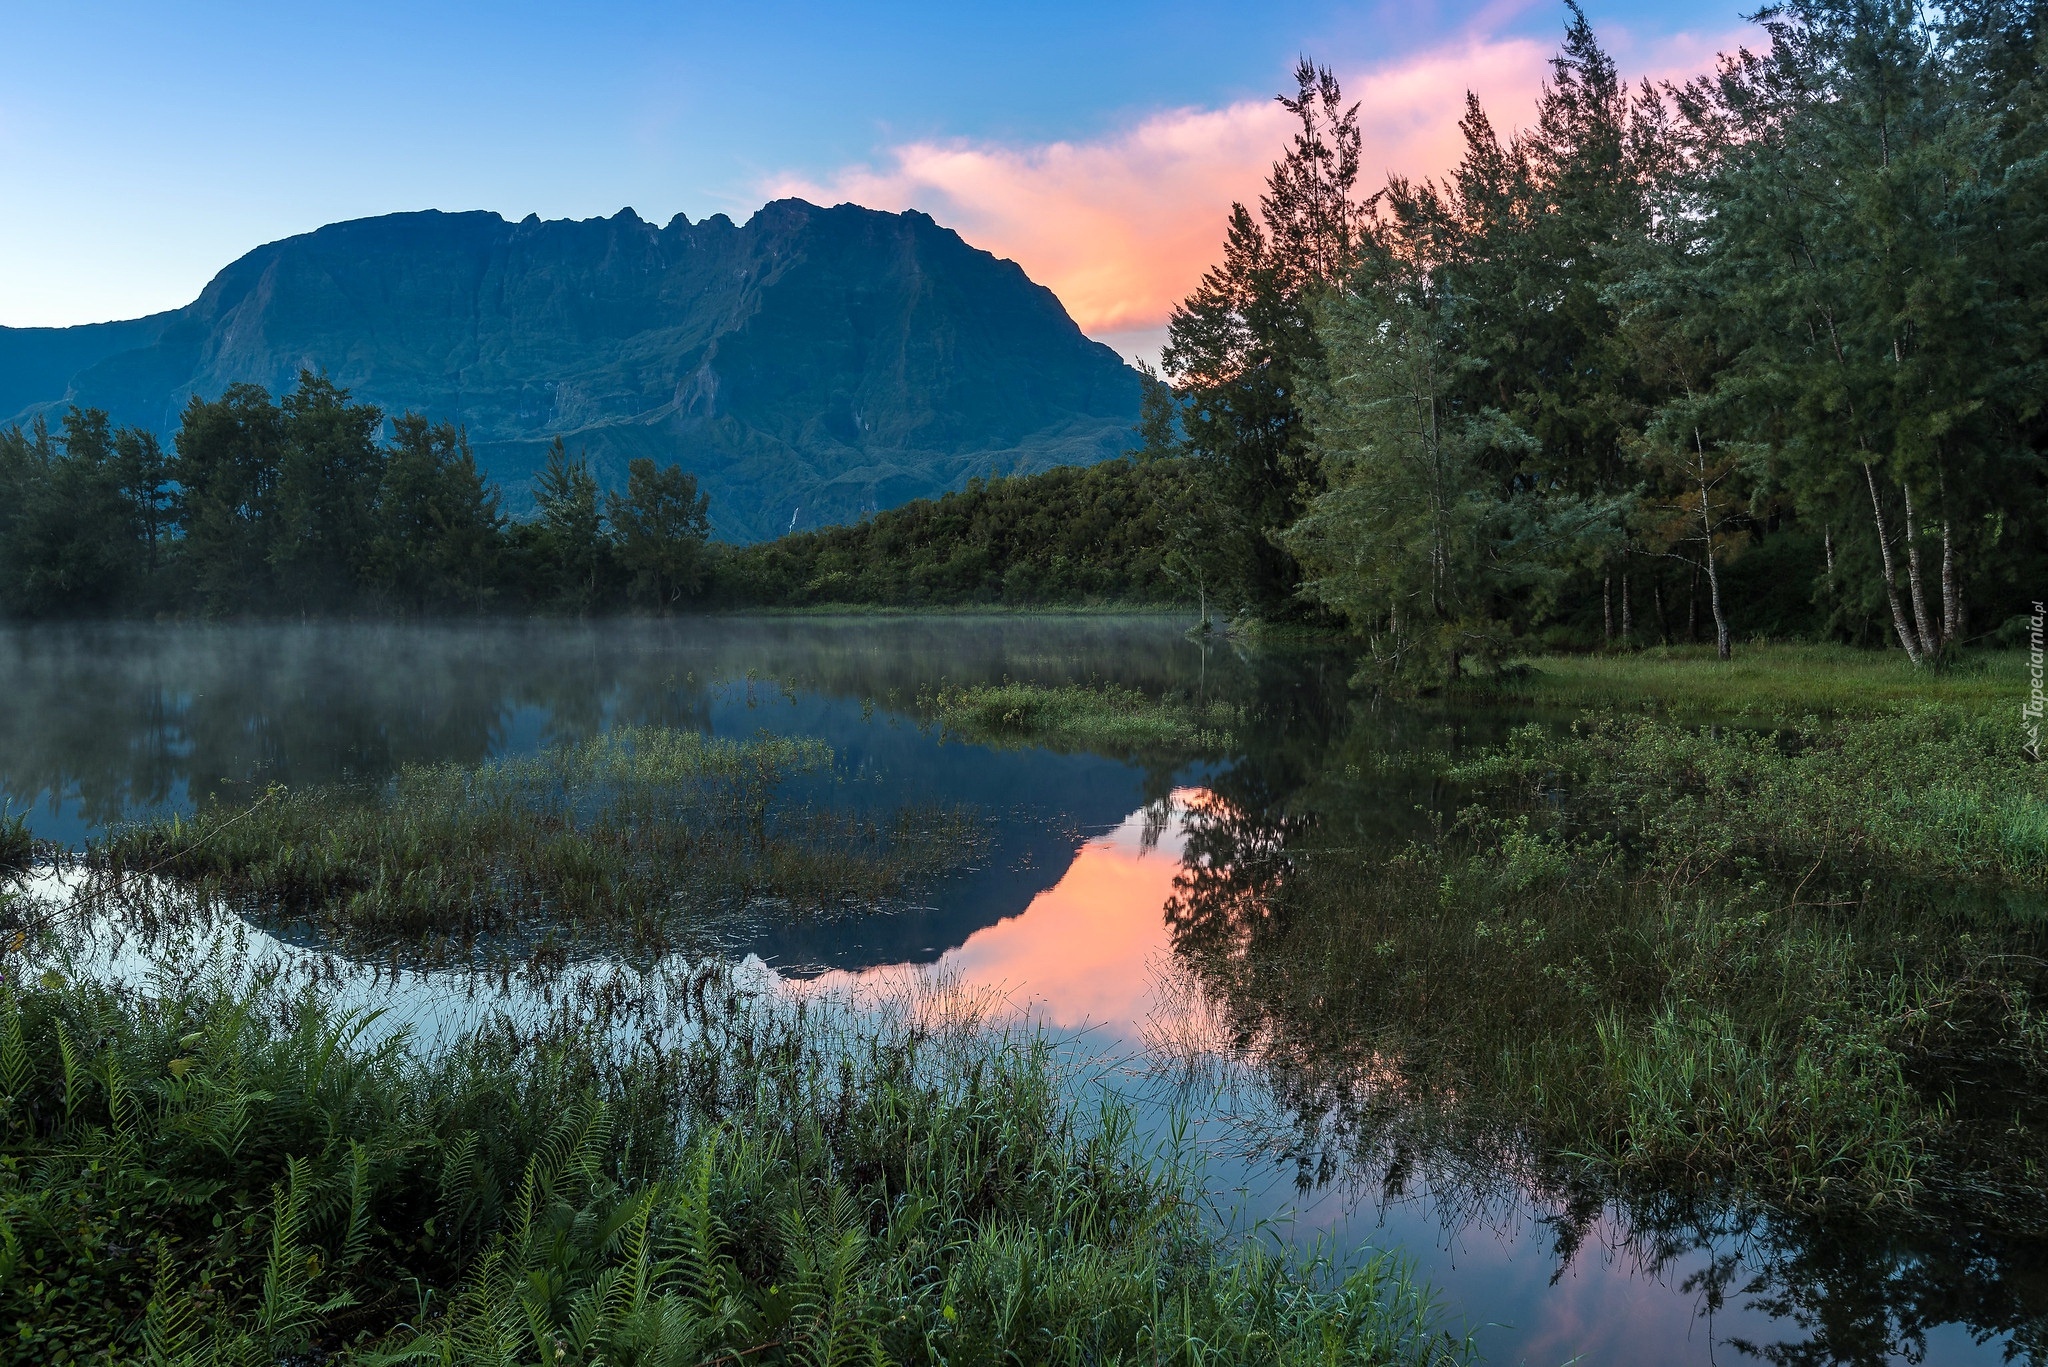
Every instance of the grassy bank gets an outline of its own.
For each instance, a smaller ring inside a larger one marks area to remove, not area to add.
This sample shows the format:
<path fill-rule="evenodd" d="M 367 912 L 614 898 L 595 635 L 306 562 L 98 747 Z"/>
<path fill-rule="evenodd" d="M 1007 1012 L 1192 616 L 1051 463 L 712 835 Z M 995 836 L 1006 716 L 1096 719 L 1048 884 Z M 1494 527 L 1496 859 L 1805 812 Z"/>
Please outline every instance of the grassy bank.
<path fill-rule="evenodd" d="M 1195 614 L 1190 606 L 1169 599 L 1128 599 L 1106 598 L 1043 603 L 964 602 L 921 605 L 824 601 L 810 604 L 753 606 L 744 604 L 706 610 L 722 616 L 807 619 L 818 618 L 1054 619 L 1066 618 L 1171 617 L 1193 622 Z"/>
<path fill-rule="evenodd" d="M 1497 804 L 1553 815 L 1552 831 L 1570 844 L 1606 839 L 1622 842 L 1649 874 L 1688 884 L 1713 876 L 1799 880 L 1801 900 L 1854 906 L 1877 894 L 1871 880 L 1882 880 L 1893 896 L 1919 883 L 1937 897 L 1975 886 L 2048 891 L 2048 770 L 2027 760 L 2012 722 L 1951 705 L 1925 703 L 1825 721 L 1812 717 L 1782 719 L 1768 728 L 1693 727 L 1642 715 L 1590 716 L 1565 730 L 1527 725 L 1502 748 L 1449 771 L 1452 780 L 1484 789 L 1504 789 Z"/>
<path fill-rule="evenodd" d="M 1653 703 L 1700 713 L 1736 713 L 1741 711 L 1857 713 L 1903 703 L 1938 702 L 1992 714 L 2008 708 L 2015 718 L 2028 683 L 2021 651 L 1972 651 L 1944 669 L 1916 668 L 1900 652 L 1822 645 L 1776 644 L 1740 646 L 1729 662 L 1718 661 L 1711 647 L 1664 647 L 1628 653 L 1542 656 L 1519 662 L 1525 668 L 1504 679 L 1471 684 L 1465 691 L 1477 697 L 1573 707 L 1629 707 Z"/>
<path fill-rule="evenodd" d="M 908 1016 L 837 1030 L 698 982 L 687 1029 L 656 1044 L 583 1005 L 530 1029 L 500 1021 L 427 1058 L 368 1018 L 333 1014 L 316 997 L 189 982 L 140 994 L 49 976 L 0 990 L 0 1362 L 702 1364 L 860 1362 L 1449 1364 L 1466 1356 L 1399 1262 L 1380 1257 L 1341 1277 L 1215 1241 L 1178 1170 L 1141 1154 L 1120 1110 L 1083 1118 L 1066 1100 L 1038 1042 L 928 1029 Z"/>
<path fill-rule="evenodd" d="M 528 925 L 629 928 L 656 937 L 703 918 L 770 899 L 801 911 L 872 905 L 973 856 L 982 839 L 978 821 L 962 810 L 912 806 L 881 814 L 786 800 L 781 791 L 796 776 L 829 774 L 833 753 L 823 742 L 762 736 L 737 743 L 667 728 L 631 726 L 527 756 L 463 765 L 407 766 L 388 784 L 362 789 L 334 786 L 272 790 L 247 803 L 211 805 L 197 815 L 119 829 L 91 852 L 96 870 L 116 883 L 143 872 L 184 882 L 204 898 L 312 920 L 337 935 L 469 937 Z"/>
<path fill-rule="evenodd" d="M 1337 747 L 1318 780 L 1275 803 L 1225 783 L 1190 826 L 1191 861 L 1168 917 L 1192 979 L 1297 1115 L 1307 1155 L 1342 1150 L 1368 1164 L 1427 1154 L 1464 1175 L 1539 1174 L 1562 1190 L 1714 1193 L 1802 1210 L 1932 1212 L 1962 1206 L 1987 1227 L 2048 1232 L 2048 1173 L 2036 1159 L 2048 1109 L 2048 770 L 2022 761 L 2010 728 L 1961 706 L 1923 706 L 1831 721 L 1792 718 L 1768 729 L 1689 726 L 1642 716 L 1594 716 L 1571 728 L 1534 727 L 1438 773 L 1441 819 L 1420 838 L 1391 836 L 1377 825 L 1382 775 L 1369 763 L 1371 727 Z"/>
<path fill-rule="evenodd" d="M 1057 751 L 1086 750 L 1100 753 L 1183 752 L 1189 755 L 1222 753 L 1234 744 L 1233 728 L 1242 716 L 1234 705 L 1143 692 L 1107 684 L 1047 686 L 1005 681 L 994 685 L 944 686 L 920 693 L 915 703 L 923 715 L 939 722 L 951 736 L 981 744 L 1046 747 Z"/>

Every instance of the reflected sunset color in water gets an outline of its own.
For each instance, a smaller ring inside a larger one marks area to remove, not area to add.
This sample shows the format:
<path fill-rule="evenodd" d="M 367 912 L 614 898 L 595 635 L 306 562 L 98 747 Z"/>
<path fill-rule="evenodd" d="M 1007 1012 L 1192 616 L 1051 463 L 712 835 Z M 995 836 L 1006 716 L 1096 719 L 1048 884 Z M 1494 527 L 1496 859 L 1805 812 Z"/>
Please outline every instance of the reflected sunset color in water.
<path fill-rule="evenodd" d="M 1028 1020 L 1064 1034 L 1085 1031 L 1098 1046 L 1141 1045 L 1143 1027 L 1157 1006 L 1158 966 L 1170 948 L 1163 912 L 1180 869 L 1183 837 L 1179 818 L 1191 802 L 1207 797 L 1200 789 L 1177 790 L 1169 813 L 1156 807 L 1138 810 L 1111 831 L 1084 841 L 1058 883 L 1037 895 L 1023 912 L 977 931 L 930 966 L 888 965 L 855 972 L 837 971 L 786 983 L 787 989 L 820 996 L 885 988 L 932 977 L 972 993 L 996 994 Z"/>
<path fill-rule="evenodd" d="M 458 962 L 417 967 L 353 958 L 308 927 L 228 914 L 219 932 L 245 971 L 282 970 L 433 1050 L 499 1012 L 539 1018 L 602 992 L 644 993 L 650 1021 L 687 1032 L 681 1000 L 711 952 L 742 993 L 770 992 L 836 1011 L 901 1004 L 1044 1033 L 1072 1084 L 1120 1093 L 1145 1144 L 1186 1143 L 1224 1223 L 1345 1259 L 1388 1247 L 1404 1251 L 1493 1363 L 1921 1362 L 1946 1367 L 2026 1359 L 2040 1320 L 2034 1247 L 1898 1226 L 1833 1228 L 1768 1212 L 1577 1208 L 1574 1243 L 1555 1200 L 1533 1191 L 1513 1165 L 1478 1172 L 1476 1192 L 1432 1166 L 1433 1156 L 1354 1145 L 1340 1101 L 1402 1096 L 1399 1047 L 1372 1034 L 1385 1018 L 1335 1013 L 1289 983 L 1317 984 L 1315 936 L 1290 939 L 1281 883 L 1337 846 L 1399 848 L 1438 793 L 1379 761 L 1422 748 L 1497 744 L 1527 718 L 1501 709 L 1464 714 L 1364 705 L 1313 657 L 1222 649 L 1163 619 L 719 619 L 658 622 L 276 627 L 228 625 L 0 632 L 0 807 L 25 813 L 36 836 L 74 850 L 121 822 L 246 800 L 270 785 L 383 784 L 407 764 L 478 764 L 633 726 L 661 726 L 739 742 L 766 733 L 829 744 L 833 770 L 790 785 L 786 801 L 886 818 L 907 801 L 975 812 L 986 833 L 963 866 L 885 906 L 814 915 L 769 899 L 707 943 L 649 966 L 584 943 L 561 969 L 503 976 Z M 1244 698 L 1238 752 L 1195 760 L 951 737 L 915 702 L 926 688 L 1011 681 L 1061 687 L 1105 682 L 1157 696 Z M 71 970 L 142 982 L 153 970 L 142 943 L 110 926 L 87 935 Z M 1327 944 L 1346 943 L 1353 907 L 1335 899 Z"/>

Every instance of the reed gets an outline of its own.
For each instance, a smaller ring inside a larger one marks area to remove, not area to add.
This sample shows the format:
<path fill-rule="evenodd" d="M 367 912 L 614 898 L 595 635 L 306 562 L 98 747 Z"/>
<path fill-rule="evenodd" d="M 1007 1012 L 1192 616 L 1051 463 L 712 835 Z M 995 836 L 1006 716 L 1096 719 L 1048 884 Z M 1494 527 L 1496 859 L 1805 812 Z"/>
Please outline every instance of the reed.
<path fill-rule="evenodd" d="M 36 842 L 28 825 L 26 813 L 0 810 L 0 874 L 19 874 L 27 870 L 36 860 Z"/>
<path fill-rule="evenodd" d="M 1491 754 L 1449 770 L 1456 782 L 1512 787 L 1508 806 L 1559 813 L 1567 834 L 1607 834 L 1630 843 L 1656 871 L 1688 878 L 1753 869 L 1807 880 L 1812 896 L 1849 895 L 1862 879 L 1994 883 L 2048 890 L 2048 769 L 2028 761 L 2012 722 L 1948 705 L 1921 702 L 1825 721 L 1812 715 L 1733 728 L 1692 726 L 1653 716 L 1590 714 L 1565 730 L 1531 724 Z"/>
<path fill-rule="evenodd" d="M 904 1014 L 827 1028 L 817 1014 L 770 1010 L 708 977 L 697 984 L 688 1032 L 622 1045 L 610 1019 L 487 1024 L 431 1058 L 368 1015 L 336 1015 L 314 995 L 190 980 L 145 993 L 48 976 L 0 993 L 0 1361 L 487 1363 L 1098 1362 L 1448 1364 L 1470 1356 L 1402 1261 L 1379 1255 L 1342 1271 L 1219 1240 L 1191 1197 L 1187 1170 L 1137 1148 L 1130 1117 L 1113 1103 L 1090 1115 L 1073 1105 L 1041 1039 L 941 1029 Z"/>

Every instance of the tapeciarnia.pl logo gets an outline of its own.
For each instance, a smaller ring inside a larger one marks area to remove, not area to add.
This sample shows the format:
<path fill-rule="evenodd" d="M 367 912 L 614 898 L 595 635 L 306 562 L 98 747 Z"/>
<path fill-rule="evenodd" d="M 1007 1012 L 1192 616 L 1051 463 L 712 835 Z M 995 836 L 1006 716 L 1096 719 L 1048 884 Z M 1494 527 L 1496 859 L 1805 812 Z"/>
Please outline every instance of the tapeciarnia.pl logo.
<path fill-rule="evenodd" d="M 2029 664 L 2030 690 L 2023 708 L 2023 721 L 2028 740 L 2025 749 L 2032 760 L 2040 761 L 2040 731 L 2044 706 L 2044 666 L 2044 618 L 2048 618 L 2048 609 L 2042 602 L 2035 602 L 2031 619 Z"/>

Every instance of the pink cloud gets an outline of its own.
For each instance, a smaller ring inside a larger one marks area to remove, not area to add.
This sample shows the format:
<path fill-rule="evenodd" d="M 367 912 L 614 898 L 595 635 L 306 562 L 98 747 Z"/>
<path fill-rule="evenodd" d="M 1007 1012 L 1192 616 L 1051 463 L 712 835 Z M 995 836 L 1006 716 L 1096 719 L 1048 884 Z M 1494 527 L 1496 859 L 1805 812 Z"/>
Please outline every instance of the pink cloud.
<path fill-rule="evenodd" d="M 822 181 L 784 177 L 769 184 L 770 193 L 889 209 L 921 208 L 980 246 L 1017 261 L 1033 278 L 1053 289 L 1085 332 L 1133 340 L 1132 350 L 1152 350 L 1170 311 L 1218 256 L 1228 205 L 1253 200 L 1290 133 L 1290 116 L 1270 99 L 1213 108 L 1167 110 L 1099 139 L 1020 147 L 963 140 L 913 142 L 890 148 L 881 164 L 848 167 Z M 1344 73 L 1345 91 L 1360 102 L 1367 185 L 1377 185 L 1389 172 L 1416 177 L 1438 174 L 1455 163 L 1462 149 L 1457 126 L 1466 89 L 1478 93 L 1503 135 L 1530 118 L 1555 47 L 1531 38 L 1475 36 L 1360 72 Z M 1714 46 L 1705 40 L 1679 34 L 1642 45 L 1638 69 L 1681 75 L 1703 67 Z"/>
<path fill-rule="evenodd" d="M 1290 115 L 1269 99 L 1216 108 L 1165 111 L 1101 139 L 1021 148 L 963 141 L 910 143 L 890 149 L 883 165 L 850 167 L 821 182 L 787 177 L 769 186 L 772 193 L 889 209 L 922 208 L 978 245 L 1018 261 L 1032 277 L 1054 289 L 1084 331 L 1118 333 L 1158 328 L 1217 255 L 1230 202 L 1253 199 L 1289 134 Z M 1386 171 L 1431 174 L 1454 161 L 1462 92 L 1474 88 L 1492 108 L 1526 110 L 1540 86 L 1548 49 L 1532 40 L 1475 41 L 1346 78 L 1346 87 L 1360 102 L 1371 179 Z"/>

